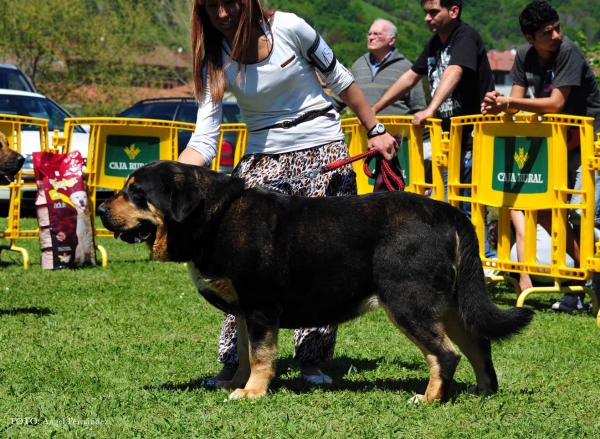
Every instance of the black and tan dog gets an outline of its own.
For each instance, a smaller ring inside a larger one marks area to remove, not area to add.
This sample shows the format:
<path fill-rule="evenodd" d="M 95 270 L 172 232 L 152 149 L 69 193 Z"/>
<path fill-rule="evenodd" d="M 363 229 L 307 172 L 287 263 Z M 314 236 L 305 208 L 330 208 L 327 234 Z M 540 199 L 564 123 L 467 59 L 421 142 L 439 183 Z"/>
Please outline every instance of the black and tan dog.
<path fill-rule="evenodd" d="M 274 375 L 279 328 L 311 327 L 344 322 L 378 306 L 383 307 L 394 324 L 421 349 L 430 367 L 430 380 L 424 395 L 418 395 L 414 400 L 446 399 L 460 357 L 450 340 L 455 342 L 470 362 L 475 372 L 479 391 L 494 392 L 499 388 L 491 356 L 491 341 L 508 337 L 525 327 L 533 317 L 532 310 L 521 308 L 500 310 L 492 303 L 485 284 L 475 231 L 467 217 L 453 206 L 421 196 L 402 192 L 377 193 L 361 196 L 311 198 L 283 195 L 261 188 L 245 188 L 244 181 L 202 168 L 169 161 L 149 163 L 132 174 L 121 191 L 98 208 L 102 222 L 116 237 L 130 243 L 146 241 L 158 260 L 188 262 L 191 277 L 201 295 L 220 310 L 236 315 L 240 366 L 233 380 L 224 387 L 235 390 L 230 398 L 264 396 Z"/>
<path fill-rule="evenodd" d="M 12 183 L 16 174 L 19 172 L 24 163 L 24 157 L 15 151 L 10 149 L 8 141 L 5 135 L 0 132 L 0 185 L 6 185 Z"/>

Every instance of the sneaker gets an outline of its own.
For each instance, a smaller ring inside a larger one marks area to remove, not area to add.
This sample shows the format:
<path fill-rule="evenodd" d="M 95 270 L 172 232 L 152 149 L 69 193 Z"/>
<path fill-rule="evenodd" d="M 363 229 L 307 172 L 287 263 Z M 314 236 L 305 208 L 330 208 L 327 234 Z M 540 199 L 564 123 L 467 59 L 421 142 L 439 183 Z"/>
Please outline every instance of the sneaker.
<path fill-rule="evenodd" d="M 559 301 L 555 302 L 552 306 L 552 310 L 557 311 L 568 313 L 575 311 L 583 311 L 584 307 L 582 299 L 579 295 L 573 294 L 565 294 Z"/>
<path fill-rule="evenodd" d="M 320 371 L 318 375 L 303 375 L 303 379 L 309 384 L 315 386 L 328 385 L 332 384 L 332 378 L 329 376 Z"/>

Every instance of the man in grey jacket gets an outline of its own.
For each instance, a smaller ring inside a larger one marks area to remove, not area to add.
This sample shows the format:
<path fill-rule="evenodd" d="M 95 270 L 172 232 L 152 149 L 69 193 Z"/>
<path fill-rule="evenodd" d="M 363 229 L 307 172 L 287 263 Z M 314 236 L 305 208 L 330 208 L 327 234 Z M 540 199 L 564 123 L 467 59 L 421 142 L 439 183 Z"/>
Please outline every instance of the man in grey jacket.
<path fill-rule="evenodd" d="M 352 66 L 351 71 L 354 76 L 356 84 L 360 87 L 371 106 L 376 103 L 397 79 L 413 65 L 395 47 L 397 32 L 396 26 L 388 20 L 378 18 L 373 22 L 367 35 L 367 47 L 369 51 L 357 59 Z M 425 94 L 421 82 L 418 82 L 413 89 L 402 98 L 383 110 L 379 114 L 384 116 L 411 115 L 426 108 Z M 340 99 L 334 96 L 334 105 L 337 111 L 341 111 L 346 106 Z"/>

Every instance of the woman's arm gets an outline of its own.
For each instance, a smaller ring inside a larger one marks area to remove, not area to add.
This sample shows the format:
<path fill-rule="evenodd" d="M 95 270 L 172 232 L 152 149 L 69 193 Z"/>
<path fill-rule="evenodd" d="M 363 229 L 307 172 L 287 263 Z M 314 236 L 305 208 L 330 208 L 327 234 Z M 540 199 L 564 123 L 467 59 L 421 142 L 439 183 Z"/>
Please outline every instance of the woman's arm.
<path fill-rule="evenodd" d="M 358 86 L 353 82 L 350 86 L 342 91 L 339 96 L 346 104 L 354 112 L 365 127 L 368 130 L 375 126 L 378 122 L 374 112 L 368 103 L 364 95 Z M 373 137 L 368 140 L 368 149 L 376 149 L 386 160 L 390 160 L 395 154 L 399 147 L 395 139 L 388 133 Z"/>
<path fill-rule="evenodd" d="M 210 97 L 207 92 L 204 97 L 203 103 L 199 104 L 195 129 L 186 147 L 179 156 L 178 161 L 185 163 L 199 165 L 209 165 L 213 158 L 217 155 L 223 110 L 221 100 L 215 103 L 211 101 Z"/>
<path fill-rule="evenodd" d="M 190 147 L 186 147 L 181 153 L 178 158 L 178 161 L 182 163 L 195 165 L 200 166 L 204 166 L 207 164 L 203 156 L 195 150 Z"/>

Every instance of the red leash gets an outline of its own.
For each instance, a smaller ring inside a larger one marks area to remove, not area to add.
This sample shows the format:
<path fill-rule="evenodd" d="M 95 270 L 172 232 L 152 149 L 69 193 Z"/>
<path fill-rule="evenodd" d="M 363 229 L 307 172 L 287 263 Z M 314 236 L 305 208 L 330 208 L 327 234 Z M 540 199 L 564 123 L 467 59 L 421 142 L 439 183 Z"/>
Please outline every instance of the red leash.
<path fill-rule="evenodd" d="M 396 190 L 403 191 L 405 188 L 405 183 L 400 168 L 396 168 L 396 173 L 389 162 L 381 159 L 381 156 L 376 157 L 377 164 L 375 173 L 371 172 L 369 165 L 372 159 L 379 154 L 377 150 L 373 149 L 352 157 L 334 162 L 324 166 L 321 170 L 321 172 L 327 172 L 361 159 L 366 158 L 363 168 L 364 173 L 370 178 L 376 178 L 378 170 L 381 174 L 381 176 L 385 185 L 388 190 Z"/>

